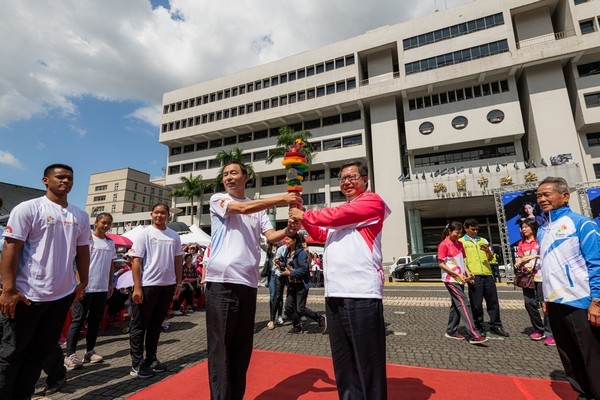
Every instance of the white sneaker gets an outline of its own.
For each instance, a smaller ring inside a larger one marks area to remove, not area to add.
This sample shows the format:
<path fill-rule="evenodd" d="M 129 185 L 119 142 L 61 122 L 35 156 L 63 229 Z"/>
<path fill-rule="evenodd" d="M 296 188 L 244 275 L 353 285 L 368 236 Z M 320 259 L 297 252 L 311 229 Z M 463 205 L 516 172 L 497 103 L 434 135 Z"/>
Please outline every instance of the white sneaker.
<path fill-rule="evenodd" d="M 72 354 L 64 358 L 64 365 L 68 371 L 69 370 L 78 369 L 82 367 L 83 365 L 82 361 L 78 359 L 78 358 L 75 353 Z"/>
<path fill-rule="evenodd" d="M 95 363 L 98 363 L 103 361 L 103 357 L 99 355 L 94 351 L 96 350 L 91 350 L 91 351 L 84 354 L 83 362 Z"/>
<path fill-rule="evenodd" d="M 180 311 L 178 310 L 174 310 L 169 313 L 173 316 L 180 316 L 184 314 Z"/>
<path fill-rule="evenodd" d="M 283 319 L 281 316 L 277 318 L 276 324 L 279 325 L 283 325 L 284 323 Z"/>

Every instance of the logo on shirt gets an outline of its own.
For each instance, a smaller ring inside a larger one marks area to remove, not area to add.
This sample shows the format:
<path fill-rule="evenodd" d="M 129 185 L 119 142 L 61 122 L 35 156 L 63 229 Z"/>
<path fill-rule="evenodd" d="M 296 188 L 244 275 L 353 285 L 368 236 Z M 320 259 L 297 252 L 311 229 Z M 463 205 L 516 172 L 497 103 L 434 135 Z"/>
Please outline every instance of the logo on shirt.
<path fill-rule="evenodd" d="M 567 234 L 567 230 L 568 228 L 564 223 L 556 228 L 556 235 L 559 236 L 564 236 Z"/>
<path fill-rule="evenodd" d="M 152 237 L 150 240 L 151 244 L 153 244 L 153 245 L 157 243 L 158 243 L 158 239 L 156 237 Z"/>
<path fill-rule="evenodd" d="M 226 200 L 227 199 L 223 199 L 219 201 L 219 207 L 221 208 L 225 208 Z"/>
<path fill-rule="evenodd" d="M 13 233 L 13 230 L 11 226 L 7 226 L 5 229 L 5 231 L 9 233 Z"/>
<path fill-rule="evenodd" d="M 46 218 L 46 223 L 49 225 L 55 224 L 56 222 L 55 218 L 53 216 L 49 215 Z"/>

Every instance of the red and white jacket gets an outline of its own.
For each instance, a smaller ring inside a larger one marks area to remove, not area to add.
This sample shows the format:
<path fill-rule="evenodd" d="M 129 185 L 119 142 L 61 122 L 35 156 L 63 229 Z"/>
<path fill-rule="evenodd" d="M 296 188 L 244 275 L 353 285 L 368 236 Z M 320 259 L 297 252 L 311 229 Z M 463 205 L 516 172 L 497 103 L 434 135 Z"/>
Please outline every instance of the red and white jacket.
<path fill-rule="evenodd" d="M 313 239 L 325 242 L 323 257 L 323 269 L 325 289 L 325 297 L 366 298 L 383 298 L 384 275 L 382 264 L 381 238 L 383 222 L 391 212 L 389 208 L 379 195 L 368 190 L 352 200 L 339 206 L 324 209 L 304 211 L 302 224 Z"/>

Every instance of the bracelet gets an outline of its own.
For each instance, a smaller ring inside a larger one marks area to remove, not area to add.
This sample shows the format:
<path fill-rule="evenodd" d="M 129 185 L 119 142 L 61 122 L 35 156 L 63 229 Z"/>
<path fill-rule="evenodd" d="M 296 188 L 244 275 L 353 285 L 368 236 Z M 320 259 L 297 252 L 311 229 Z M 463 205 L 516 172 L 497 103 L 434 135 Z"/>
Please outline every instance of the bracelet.
<path fill-rule="evenodd" d="M 182 288 L 183 284 L 180 283 L 180 284 L 175 285 L 179 288 Z"/>

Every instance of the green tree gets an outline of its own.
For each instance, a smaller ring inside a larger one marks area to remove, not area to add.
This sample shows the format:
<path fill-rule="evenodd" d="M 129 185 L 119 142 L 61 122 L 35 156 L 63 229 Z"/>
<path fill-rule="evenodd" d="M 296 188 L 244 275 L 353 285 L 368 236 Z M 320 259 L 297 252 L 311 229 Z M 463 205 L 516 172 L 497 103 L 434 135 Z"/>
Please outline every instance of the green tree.
<path fill-rule="evenodd" d="M 198 205 L 197 210 L 198 220 L 200 223 L 202 212 L 202 198 L 205 191 L 213 187 L 213 183 L 202 182 L 202 175 L 194 176 L 190 173 L 189 177 L 181 176 L 182 186 L 174 189 L 171 193 L 171 197 L 183 197 L 190 201 L 192 211 L 191 220 L 192 226 L 194 223 L 194 215 L 193 211 L 194 207 L 194 200 L 198 198 Z"/>
<path fill-rule="evenodd" d="M 228 152 L 224 150 L 219 151 L 215 157 L 216 160 L 221 162 L 221 165 L 225 165 L 230 162 L 234 161 L 235 162 L 243 163 L 246 167 L 248 174 L 248 181 L 252 181 L 255 177 L 255 173 L 253 167 L 251 163 L 245 163 L 243 160 L 243 154 L 244 150 L 237 147 L 235 147 Z M 223 176 L 221 170 L 215 180 L 215 185 L 218 191 L 225 190 L 222 182 Z"/>
<path fill-rule="evenodd" d="M 297 139 L 301 139 L 304 143 L 304 146 L 301 152 L 305 155 L 308 165 L 310 166 L 312 162 L 314 150 L 311 143 L 307 140 L 313 136 L 309 131 L 305 130 L 299 131 L 295 131 L 288 126 L 284 126 L 279 129 L 279 135 L 277 139 L 277 147 L 271 150 L 266 162 L 271 164 L 275 158 L 283 157 L 287 151 L 287 146 L 294 144 Z"/>

